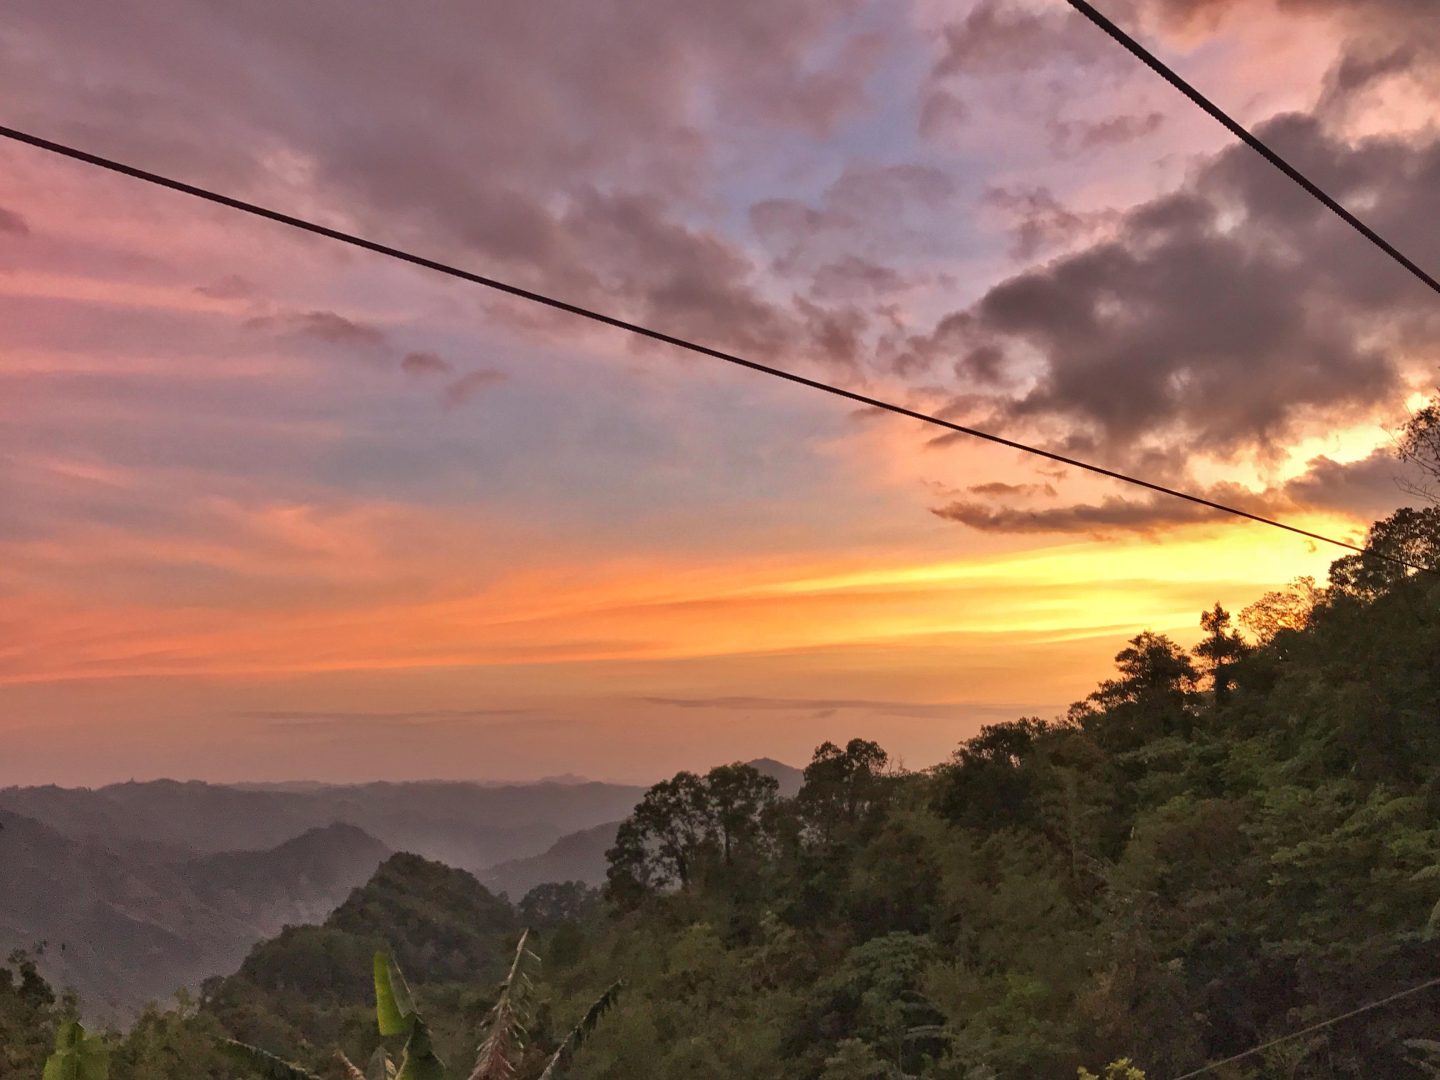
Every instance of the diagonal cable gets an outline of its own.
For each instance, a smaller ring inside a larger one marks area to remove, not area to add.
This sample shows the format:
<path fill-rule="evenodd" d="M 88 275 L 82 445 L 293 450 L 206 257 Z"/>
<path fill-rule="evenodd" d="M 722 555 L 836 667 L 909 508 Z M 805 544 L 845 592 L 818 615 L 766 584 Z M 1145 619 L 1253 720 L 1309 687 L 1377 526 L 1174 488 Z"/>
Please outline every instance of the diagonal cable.
<path fill-rule="evenodd" d="M 433 259 L 247 201 L 146 170 L 0 124 L 0 137 L 326 238 L 644 337 L 866 406 L 905 417 L 1145 489 L 1149 491 L 1354 552 L 1418 572 L 1431 571 L 1429 567 L 1171 487 L 960 424 L 888 401 L 740 356 Z"/>
<path fill-rule="evenodd" d="M 1200 108 L 1350 226 L 1435 292 L 1440 293 L 1440 282 L 1285 159 L 1261 139 L 1237 121 L 1086 0 L 1065 0 L 1069 4 Z"/>
<path fill-rule="evenodd" d="M 1319 1031 L 1351 1018 L 1388 1005 L 1394 1002 L 1440 985 L 1440 978 L 1436 978 L 1398 992 L 1382 999 L 1371 1002 L 1347 1012 L 1271 1040 L 1229 1057 L 1209 1063 L 1199 1068 L 1176 1077 L 1175 1080 L 1188 1080 L 1240 1061 L 1273 1047 Z"/>

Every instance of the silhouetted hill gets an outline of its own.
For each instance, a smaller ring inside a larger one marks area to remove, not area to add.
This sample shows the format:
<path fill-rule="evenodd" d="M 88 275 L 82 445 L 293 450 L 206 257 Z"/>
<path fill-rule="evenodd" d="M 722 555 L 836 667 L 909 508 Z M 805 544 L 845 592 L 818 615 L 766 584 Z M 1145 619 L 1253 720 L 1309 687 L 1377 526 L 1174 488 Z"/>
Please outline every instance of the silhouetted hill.
<path fill-rule="evenodd" d="M 172 857 L 176 851 L 198 854 L 275 847 L 309 830 L 340 821 L 351 822 L 393 850 L 413 851 L 458 867 L 480 870 L 502 860 L 524 857 L 544 850 L 563 835 L 625 816 L 644 792 L 642 787 L 588 782 L 515 785 L 427 782 L 256 789 L 169 780 L 111 785 L 96 789 L 68 789 L 51 786 L 0 789 L 0 808 L 33 818 L 73 838 L 95 840 L 114 850 L 152 851 L 156 858 Z"/>
<path fill-rule="evenodd" d="M 166 1000 L 180 987 L 196 988 L 205 977 L 237 966 L 250 946 L 288 921 L 320 918 L 367 878 L 388 852 L 378 841 L 350 825 L 337 825 L 311 831 L 271 850 L 229 853 L 170 863 L 118 853 L 94 841 L 72 839 L 33 819 L 0 809 L 0 956 L 18 947 L 37 953 L 41 970 L 55 983 L 78 990 L 87 1016 L 106 1019 L 126 1016 L 149 1000 Z"/>
<path fill-rule="evenodd" d="M 553 882 L 579 881 L 589 885 L 601 885 L 605 882 L 607 865 L 606 852 L 613 846 L 620 821 L 607 823 L 564 836 L 543 853 L 526 859 L 510 860 L 493 867 L 481 875 L 481 879 L 493 890 L 507 894 L 511 900 L 516 902 L 537 885 Z"/>
<path fill-rule="evenodd" d="M 253 948 L 233 976 L 209 980 L 205 988 L 205 1005 L 236 1036 L 276 1051 L 329 1037 L 327 1010 L 367 1000 L 371 993 L 371 958 L 376 948 L 390 948 L 411 983 L 463 983 L 469 986 L 490 986 L 504 974 L 518 929 L 513 909 L 468 873 L 406 852 L 391 856 L 320 925 L 291 926 Z"/>
<path fill-rule="evenodd" d="M 385 845 L 356 826 L 337 822 L 325 827 L 312 829 L 270 850 L 226 852 L 192 858 L 179 867 L 182 876 L 201 900 L 248 923 L 257 938 L 275 934 L 285 925 L 321 921 L 392 852 Z"/>
<path fill-rule="evenodd" d="M 181 985 L 195 985 L 217 963 L 234 962 L 254 935 L 237 919 L 197 898 L 177 869 L 164 865 L 131 861 L 95 843 L 71 840 L 37 821 L 0 810 L 0 953 L 19 948 L 41 951 L 40 967 L 52 981 L 79 989 L 89 1016 L 117 1016 L 152 998 L 166 998 Z"/>
<path fill-rule="evenodd" d="M 803 783 L 803 770 L 794 767 L 770 758 L 758 758 L 747 763 L 764 775 L 774 778 L 779 785 L 779 794 L 783 797 L 793 797 L 800 789 Z"/>

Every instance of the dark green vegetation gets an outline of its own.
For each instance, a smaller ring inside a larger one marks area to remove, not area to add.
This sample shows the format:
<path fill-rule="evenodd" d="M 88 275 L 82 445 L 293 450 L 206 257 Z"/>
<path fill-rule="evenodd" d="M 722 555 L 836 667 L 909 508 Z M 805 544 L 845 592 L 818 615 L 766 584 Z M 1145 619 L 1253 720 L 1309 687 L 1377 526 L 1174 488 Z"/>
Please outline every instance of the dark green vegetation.
<path fill-rule="evenodd" d="M 873 742 L 821 746 L 792 799 L 747 765 L 681 775 L 650 790 L 616 835 L 606 905 L 581 886 L 543 888 L 524 900 L 540 953 L 528 1058 L 517 1075 L 533 1080 L 565 1033 L 618 977 L 627 993 L 565 1075 L 592 1080 L 821 1080 L 1063 1078 L 1127 1057 L 1150 1078 L 1167 1078 L 1439 975 L 1440 831 L 1440 576 L 1411 574 L 1372 555 L 1338 560 L 1324 589 L 1302 581 L 1242 612 L 1243 637 L 1222 608 L 1204 614 L 1205 640 L 1190 654 L 1158 634 L 1139 634 L 1117 656 L 1117 673 L 1059 721 L 1028 719 L 984 729 L 944 766 L 921 774 L 896 773 Z M 207 983 L 200 1004 L 147 1013 L 129 1034 L 111 1037 L 115 1078 L 237 1076 L 215 1047 L 225 1033 L 335 1076 L 334 1048 L 367 1062 L 379 1042 L 368 1006 L 371 951 L 388 946 L 411 977 L 440 1058 L 472 1061 L 522 918 L 468 875 L 413 856 L 395 856 L 321 926 L 292 928 L 252 951 L 236 975 Z M 1424 1077 L 1440 1034 L 1440 990 L 1407 998 L 1215 1073 L 1233 1078 Z M 34 1076 L 66 1008 L 24 967 L 0 981 L 0 1078 Z M 1404 510 L 1375 526 L 1372 547 L 1419 562 L 1440 563 L 1440 510 Z"/>

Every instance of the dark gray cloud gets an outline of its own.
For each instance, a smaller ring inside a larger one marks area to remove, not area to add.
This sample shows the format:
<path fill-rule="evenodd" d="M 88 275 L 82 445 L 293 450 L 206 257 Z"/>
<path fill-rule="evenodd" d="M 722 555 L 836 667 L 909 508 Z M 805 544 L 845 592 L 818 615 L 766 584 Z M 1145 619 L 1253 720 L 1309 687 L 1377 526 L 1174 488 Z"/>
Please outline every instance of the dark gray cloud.
<path fill-rule="evenodd" d="M 1396 357 L 1436 357 L 1437 310 L 1429 293 L 1244 146 L 1236 146 L 1209 160 L 1183 190 L 1139 206 L 1119 220 L 1107 238 L 1001 282 L 973 307 L 941 321 L 931 334 L 912 337 L 907 347 L 918 356 L 955 361 L 982 374 L 1018 370 L 1034 372 L 1033 384 L 1018 398 L 994 401 L 991 422 L 1061 422 L 1070 433 L 1063 445 L 1127 464 L 1162 445 L 1226 456 L 1267 451 L 1319 417 L 1338 423 L 1397 400 L 1401 384 Z M 1262 126 L 1262 134 L 1343 201 L 1364 209 L 1382 233 L 1396 237 L 1424 265 L 1440 265 L 1440 216 L 1434 213 L 1433 192 L 1440 189 L 1440 143 L 1377 138 L 1352 146 L 1336 141 L 1314 119 L 1287 115 Z M 1061 229 L 1075 225 L 1060 214 Z"/>
<path fill-rule="evenodd" d="M 1440 23 L 1440 14 L 1429 0 L 1277 0 L 1276 6 L 1282 11 L 1294 14 L 1337 15 L 1371 27 L 1408 26 L 1418 23 Z M 1220 16 L 1253 5 L 1254 0 L 1145 0 L 1145 6 L 1172 23 L 1185 24 L 1214 20 Z"/>
<path fill-rule="evenodd" d="M 308 196 L 352 220 L 359 231 L 384 235 L 507 278 L 737 350 L 767 343 L 771 352 L 821 357 L 811 314 L 759 293 L 747 251 L 705 225 L 717 151 L 709 130 L 725 131 L 724 153 L 763 152 L 769 140 L 799 132 L 819 138 L 866 105 L 867 83 L 893 41 L 847 20 L 859 0 L 737 0 L 720 10 L 706 0 L 644 0 L 609 10 L 578 0 L 541 5 L 451 5 L 396 23 L 393 10 L 329 0 L 274 7 L 195 5 L 163 0 L 126 14 L 107 8 L 69 20 L 41 0 L 23 0 L 10 8 L 0 38 L 0 94 L 26 103 L 14 121 L 257 199 L 295 205 L 298 169 Z M 836 194 L 858 208 L 868 196 L 864 177 L 841 184 Z M 894 182 L 925 188 L 934 178 L 895 174 Z"/>
<path fill-rule="evenodd" d="M 939 168 L 919 163 L 857 164 L 845 168 L 814 206 L 800 199 L 782 198 L 760 200 L 749 208 L 751 228 L 774 254 L 776 267 L 788 271 L 814 271 L 852 254 L 857 245 L 871 247 L 886 237 L 892 242 L 916 227 L 925 214 L 946 208 L 958 193 L 958 182 Z"/>
<path fill-rule="evenodd" d="M 1121 114 L 1094 121 L 1053 118 L 1046 124 L 1056 153 L 1064 154 L 1108 148 L 1135 141 L 1158 131 L 1165 124 L 1166 116 L 1158 111 L 1135 115 Z"/>
<path fill-rule="evenodd" d="M 26 221 L 19 213 L 0 206 L 0 233 L 21 236 L 29 235 L 30 230 Z"/>
<path fill-rule="evenodd" d="M 1061 56 L 1086 64 L 1115 61 L 1116 47 L 1071 8 L 1060 3 L 1040 8 L 1022 6 L 1006 0 L 981 0 L 961 19 L 944 27 L 944 50 L 932 73 L 937 80 L 964 75 L 985 75 L 1036 68 Z"/>
<path fill-rule="evenodd" d="M 505 380 L 507 376 L 504 372 L 493 370 L 484 370 L 467 373 L 447 386 L 444 396 L 445 404 L 449 407 L 456 407 L 469 403 L 487 388 Z"/>
<path fill-rule="evenodd" d="M 1194 491 L 1210 500 L 1264 516 L 1279 517 L 1305 510 L 1342 512 L 1369 521 L 1384 517 L 1398 507 L 1414 501 L 1404 488 L 1405 479 L 1417 479 L 1410 470 L 1384 448 L 1359 461 L 1342 464 L 1324 456 L 1312 459 L 1302 476 L 1258 493 L 1233 484 L 1221 484 Z M 1228 518 L 1220 512 L 1170 496 L 1155 495 L 1142 497 L 1110 496 L 1098 502 L 1032 509 L 998 506 L 986 502 L 955 500 L 932 510 L 941 518 L 981 531 L 1017 534 L 1076 533 L 1101 537 L 1124 533 L 1147 533 L 1173 526 L 1206 522 L 1224 523 Z M 971 488 L 972 493 L 985 495 L 1010 494 Z"/>
<path fill-rule="evenodd" d="M 253 297 L 256 291 L 253 283 L 243 276 L 236 274 L 228 274 L 211 283 L 197 286 L 195 292 L 214 299 L 247 299 Z"/>
<path fill-rule="evenodd" d="M 1119 215 L 1113 211 L 1083 212 L 1064 205 L 1049 188 L 1032 186 L 992 187 L 983 195 L 984 204 L 1005 216 L 1013 238 L 1012 252 L 1017 258 L 1030 259 L 1043 252 L 1067 245 L 1093 235 L 1100 228 L 1117 220 Z"/>
<path fill-rule="evenodd" d="M 387 345 L 387 338 L 384 332 L 371 324 L 352 319 L 332 311 L 317 310 L 254 317 L 246 320 L 244 325 L 249 329 L 274 331 L 337 346 L 379 350 Z"/>
<path fill-rule="evenodd" d="M 837 300 L 878 297 L 904 290 L 910 283 L 910 279 L 896 270 L 853 254 L 848 254 L 820 266 L 814 273 L 811 288 L 812 295 L 820 299 Z"/>
<path fill-rule="evenodd" d="M 984 532 L 1015 534 L 1079 533 L 1094 536 L 1103 536 L 1125 532 L 1149 532 L 1168 526 L 1193 523 L 1216 515 L 1194 504 L 1170 498 L 1135 500 L 1110 496 L 1098 503 L 1034 509 L 995 506 L 983 503 L 958 501 L 936 508 L 932 511 L 938 517 Z"/>
<path fill-rule="evenodd" d="M 1057 495 L 1057 491 L 1052 484 L 1013 484 L 996 481 L 971 486 L 967 489 L 970 493 L 984 497 L 1019 497 L 1040 496 L 1053 497 Z"/>
<path fill-rule="evenodd" d="M 1284 485 L 1281 490 L 1283 500 L 1298 507 L 1333 510 L 1349 513 L 1368 521 L 1386 516 L 1399 506 L 1416 504 L 1417 500 L 1410 491 L 1424 479 L 1414 468 L 1399 461 L 1390 450 L 1381 448 L 1363 460 L 1341 464 L 1322 456 L 1310 461 L 1307 472 Z"/>
<path fill-rule="evenodd" d="M 415 351 L 405 355 L 401 362 L 401 369 L 412 375 L 435 375 L 448 374 L 453 371 L 453 366 L 434 352 L 426 351 Z"/>

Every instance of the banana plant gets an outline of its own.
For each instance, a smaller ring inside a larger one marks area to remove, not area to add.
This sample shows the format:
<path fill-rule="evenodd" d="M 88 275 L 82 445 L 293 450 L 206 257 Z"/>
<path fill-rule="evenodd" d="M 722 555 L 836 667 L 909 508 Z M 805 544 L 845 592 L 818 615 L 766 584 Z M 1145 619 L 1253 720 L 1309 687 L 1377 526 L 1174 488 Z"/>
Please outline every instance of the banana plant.
<path fill-rule="evenodd" d="M 338 1049 L 335 1055 L 347 1080 L 447 1080 L 446 1066 L 435 1052 L 429 1030 L 417 1007 L 412 993 L 392 954 L 383 950 L 373 954 L 373 974 L 377 1028 L 382 1037 L 406 1037 L 398 1069 L 382 1045 L 362 1069 Z M 529 931 L 521 934 L 510 969 L 489 1015 L 468 1080 L 515 1080 L 524 1057 L 533 981 L 529 971 L 540 962 L 528 945 Z M 548 1059 L 539 1080 L 558 1080 L 561 1071 L 616 1001 L 623 984 L 617 980 L 589 1008 Z M 233 1040 L 223 1040 L 220 1048 L 249 1074 L 264 1080 L 320 1080 L 314 1073 L 259 1048 Z M 104 1073 L 58 1073 L 52 1076 L 48 1065 L 43 1080 L 108 1080 Z"/>
<path fill-rule="evenodd" d="M 108 1080 L 109 1068 L 109 1054 L 100 1036 L 89 1035 L 78 1021 L 69 1021 L 61 1024 L 57 1032 L 55 1050 L 44 1065 L 42 1076 L 44 1080 Z"/>

